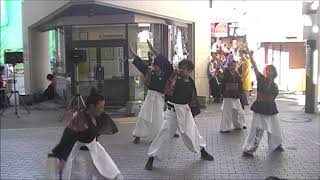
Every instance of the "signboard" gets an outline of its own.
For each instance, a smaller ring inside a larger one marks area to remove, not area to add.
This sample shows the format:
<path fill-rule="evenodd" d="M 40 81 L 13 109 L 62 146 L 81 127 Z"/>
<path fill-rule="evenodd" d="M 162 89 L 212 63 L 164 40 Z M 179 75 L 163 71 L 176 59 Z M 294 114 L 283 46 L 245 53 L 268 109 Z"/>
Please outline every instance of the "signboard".
<path fill-rule="evenodd" d="M 243 36 L 245 35 L 245 31 L 243 27 L 240 27 L 238 22 L 221 22 L 219 23 L 212 23 L 211 26 L 211 37 L 236 37 Z"/>
<path fill-rule="evenodd" d="M 211 36 L 214 37 L 228 37 L 228 24 L 226 23 L 212 23 L 211 26 Z"/>

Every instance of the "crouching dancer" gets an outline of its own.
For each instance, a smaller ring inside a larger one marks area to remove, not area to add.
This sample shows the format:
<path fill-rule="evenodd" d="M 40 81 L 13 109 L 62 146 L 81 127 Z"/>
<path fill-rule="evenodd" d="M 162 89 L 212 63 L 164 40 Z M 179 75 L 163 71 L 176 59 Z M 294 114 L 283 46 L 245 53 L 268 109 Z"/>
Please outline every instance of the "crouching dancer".
<path fill-rule="evenodd" d="M 67 160 L 65 165 L 60 166 L 60 173 L 63 179 L 75 179 L 79 180 L 96 179 L 122 179 L 122 177 L 119 170 L 113 161 L 100 143 L 96 140 L 99 135 L 108 133 L 107 130 L 111 135 L 117 131 L 116 125 L 115 127 L 108 130 L 108 128 L 104 128 L 101 118 L 106 118 L 112 120 L 106 115 L 102 115 L 104 107 L 105 101 L 103 96 L 96 94 L 92 94 L 87 97 L 85 105 L 86 105 L 86 109 L 78 112 L 69 122 L 63 133 L 60 143 L 52 150 L 52 154 L 47 155 L 52 158 L 60 159 L 56 161 L 63 162 Z"/>
<path fill-rule="evenodd" d="M 278 111 L 276 106 L 275 99 L 279 92 L 276 84 L 274 81 L 277 75 L 276 68 L 272 65 L 266 66 L 266 78 L 259 72 L 256 64 L 251 54 L 250 56 L 251 62 L 254 68 L 255 73 L 257 78 L 257 97 L 256 101 L 252 104 L 251 110 L 254 111 L 252 119 L 251 127 L 250 132 L 246 138 L 245 143 L 243 147 L 243 151 L 245 156 L 252 156 L 255 151 L 256 151 L 263 136 L 264 130 L 268 132 L 268 155 L 275 150 L 283 151 L 282 144 L 283 139 L 278 115 Z"/>
<path fill-rule="evenodd" d="M 149 148 L 148 153 L 149 158 L 145 168 L 152 171 L 154 158 L 159 159 L 159 160 L 164 158 L 170 142 L 177 129 L 179 130 L 184 143 L 189 150 L 196 153 L 201 153 L 201 158 L 212 162 L 214 158 L 210 154 L 206 152 L 204 148 L 206 145 L 204 138 L 199 134 L 197 126 L 195 122 L 192 114 L 191 109 L 197 109 L 193 107 L 196 105 L 196 95 L 197 97 L 196 88 L 194 82 L 191 78 L 190 75 L 194 68 L 194 66 L 191 61 L 185 60 L 179 61 L 178 68 L 179 70 L 172 73 L 166 84 L 165 92 L 166 96 L 167 104 L 167 109 L 165 112 L 165 116 L 164 121 L 162 127 L 160 131 L 155 138 Z"/>

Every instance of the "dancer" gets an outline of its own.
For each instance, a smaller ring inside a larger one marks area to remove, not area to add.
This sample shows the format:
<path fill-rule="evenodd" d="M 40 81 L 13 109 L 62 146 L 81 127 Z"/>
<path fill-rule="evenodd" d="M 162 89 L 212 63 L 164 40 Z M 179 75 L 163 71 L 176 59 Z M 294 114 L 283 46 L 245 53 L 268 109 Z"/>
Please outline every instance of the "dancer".
<path fill-rule="evenodd" d="M 194 82 L 190 76 L 191 72 L 194 70 L 194 66 L 192 62 L 187 60 L 183 60 L 179 62 L 178 67 L 179 70 L 175 70 L 171 75 L 166 85 L 165 91 L 167 103 L 167 108 L 168 108 L 165 112 L 165 118 L 162 127 L 160 131 L 155 138 L 149 148 L 148 153 L 149 158 L 145 168 L 152 171 L 154 158 L 158 159 L 162 159 L 166 156 L 166 151 L 170 145 L 171 137 L 173 136 L 177 129 L 179 130 L 185 145 L 191 151 L 197 153 L 201 152 L 201 158 L 205 160 L 212 161 L 214 159 L 204 148 L 206 145 L 204 138 L 199 134 L 197 126 L 193 117 L 193 115 L 198 115 L 199 111 L 192 114 L 191 109 L 198 109 L 193 107 L 197 104 L 196 99 L 197 94 Z"/>
<path fill-rule="evenodd" d="M 240 97 L 242 93 L 242 84 L 241 79 L 239 74 L 236 70 L 236 61 L 232 60 L 233 61 L 229 61 L 228 67 L 224 71 L 224 77 L 222 81 L 223 93 L 223 100 L 221 109 L 222 111 L 222 117 L 220 127 L 220 132 L 223 133 L 227 133 L 231 131 L 233 129 L 246 129 L 246 126 L 244 125 L 245 117 L 243 109 L 240 102 Z"/>
<path fill-rule="evenodd" d="M 254 69 L 257 79 L 257 97 L 256 101 L 252 105 L 251 109 L 254 113 L 252 119 L 251 127 L 250 132 L 247 137 L 244 144 L 243 148 L 243 152 L 245 156 L 252 156 L 255 151 L 256 151 L 263 136 L 264 131 L 268 131 L 268 155 L 275 150 L 283 151 L 282 145 L 283 139 L 281 131 L 277 108 L 275 100 L 279 92 L 277 85 L 274 80 L 277 76 L 276 68 L 272 65 L 266 65 L 266 77 L 261 74 L 258 69 L 256 63 L 253 58 L 251 53 L 250 55 L 250 59 Z"/>
<path fill-rule="evenodd" d="M 53 149 L 51 154 L 48 155 L 48 157 L 60 159 L 60 174 L 63 168 L 63 179 L 90 179 L 94 178 L 99 179 L 122 179 L 122 175 L 113 161 L 100 143 L 96 139 L 101 134 L 112 134 L 118 131 L 114 127 L 108 130 L 104 127 L 104 123 L 102 122 L 106 116 L 101 116 L 104 107 L 105 101 L 103 96 L 96 94 L 90 94 L 86 100 L 86 109 L 78 112 L 69 122 L 63 133 L 60 143 Z M 63 163 L 67 161 L 65 166 Z"/>
<path fill-rule="evenodd" d="M 135 138 L 134 143 L 138 145 L 140 138 L 144 138 L 147 141 L 151 141 L 155 138 L 161 127 L 163 122 L 164 116 L 165 100 L 164 93 L 165 85 L 170 75 L 173 70 L 172 66 L 168 60 L 153 48 L 153 47 L 149 41 L 147 41 L 149 47 L 153 54 L 157 55 L 152 65 L 152 68 L 149 68 L 134 51 L 132 45 L 130 49 L 132 53 L 135 57 L 133 63 L 142 74 L 143 72 L 145 79 L 145 84 L 148 88 L 147 94 L 141 109 L 138 115 L 138 119 L 133 134 Z"/>

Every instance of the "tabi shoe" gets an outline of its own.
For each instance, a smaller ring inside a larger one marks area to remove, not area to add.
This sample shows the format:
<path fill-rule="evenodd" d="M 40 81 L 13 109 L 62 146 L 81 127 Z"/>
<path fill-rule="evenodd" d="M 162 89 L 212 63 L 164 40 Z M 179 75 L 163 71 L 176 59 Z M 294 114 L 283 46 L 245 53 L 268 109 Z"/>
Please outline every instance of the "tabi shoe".
<path fill-rule="evenodd" d="M 173 137 L 175 138 L 179 138 L 181 136 L 179 134 L 175 133 Z"/>
<path fill-rule="evenodd" d="M 214 159 L 212 155 L 211 155 L 207 152 L 206 151 L 203 147 L 201 150 L 201 158 L 204 160 L 210 161 L 214 161 Z"/>
<path fill-rule="evenodd" d="M 152 171 L 153 165 L 154 157 L 149 157 L 149 158 L 145 167 L 146 170 L 151 171 Z"/>
<path fill-rule="evenodd" d="M 283 152 L 284 150 L 282 146 L 283 145 L 279 145 L 275 150 L 276 151 Z"/>
<path fill-rule="evenodd" d="M 135 137 L 134 142 L 133 140 L 134 144 L 139 144 L 140 140 L 140 137 Z"/>
<path fill-rule="evenodd" d="M 230 130 L 224 131 L 221 130 L 220 133 L 230 133 L 231 131 Z"/>
<path fill-rule="evenodd" d="M 253 157 L 253 153 L 247 152 L 248 151 L 244 151 L 243 154 L 244 157 Z"/>

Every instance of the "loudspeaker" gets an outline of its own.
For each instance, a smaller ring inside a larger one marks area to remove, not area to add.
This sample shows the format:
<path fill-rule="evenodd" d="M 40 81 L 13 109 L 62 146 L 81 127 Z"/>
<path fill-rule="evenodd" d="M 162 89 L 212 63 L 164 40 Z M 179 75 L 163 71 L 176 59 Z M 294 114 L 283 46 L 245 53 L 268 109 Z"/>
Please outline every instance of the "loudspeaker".
<path fill-rule="evenodd" d="M 4 56 L 5 64 L 12 64 L 23 63 L 23 52 L 4 52 Z"/>
<path fill-rule="evenodd" d="M 71 50 L 69 54 L 69 59 L 70 57 L 71 62 L 77 64 L 82 62 L 86 62 L 86 50 Z"/>

